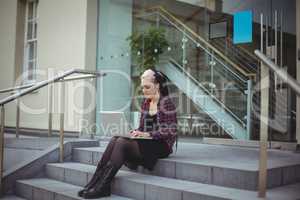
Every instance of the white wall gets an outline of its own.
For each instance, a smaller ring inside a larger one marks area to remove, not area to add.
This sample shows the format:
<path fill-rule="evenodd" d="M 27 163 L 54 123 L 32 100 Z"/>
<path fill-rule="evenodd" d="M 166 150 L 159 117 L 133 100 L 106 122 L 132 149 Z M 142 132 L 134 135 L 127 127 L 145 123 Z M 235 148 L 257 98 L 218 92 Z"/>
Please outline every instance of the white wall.
<path fill-rule="evenodd" d="M 37 35 L 38 45 L 37 49 L 38 65 L 38 70 L 41 70 L 41 73 L 45 73 L 45 75 L 39 76 L 39 80 L 47 79 L 50 68 L 56 73 L 74 67 L 83 69 L 85 65 L 85 45 L 86 23 L 86 0 L 54 0 L 50 1 L 46 0 L 40 0 L 38 7 L 38 24 Z M 48 99 L 47 96 L 48 90 L 45 88 L 36 93 L 23 98 L 24 104 L 35 109 L 43 109 L 42 113 L 38 114 L 29 114 L 30 111 L 22 112 L 21 124 L 20 125 L 21 127 L 42 128 L 40 129 L 47 128 L 48 121 L 47 106 Z M 78 130 L 78 120 L 80 116 L 74 113 L 70 114 L 71 110 L 69 107 L 74 97 L 68 95 L 69 87 L 75 86 L 73 85 L 77 83 L 66 83 L 66 94 L 66 107 L 65 126 L 66 130 Z M 54 110 L 53 129 L 59 129 L 58 106 L 54 106 Z M 81 105 L 83 100 L 82 92 L 78 92 L 76 95 L 76 101 L 77 105 Z M 54 104 L 59 105 L 58 95 L 54 95 Z M 56 94 L 58 93 L 58 87 L 55 91 Z"/>
<path fill-rule="evenodd" d="M 17 4 L 17 0 L 9 0 L 11 1 L 4 0 L 0 0 L 0 36 L 0 71 L 0 89 L 9 87 L 13 84 L 14 76 L 14 64 L 15 44 L 16 26 Z"/>
<path fill-rule="evenodd" d="M 16 27 L 17 5 L 17 0 L 0 0 L 0 40 L 0 89 L 4 89 L 12 86 L 14 83 L 15 53 L 15 43 Z M 6 112 L 6 124 L 10 124 L 14 117 L 15 110 L 13 108 L 13 104 L 9 104 L 5 106 Z M 8 94 L 0 94 L 0 99 L 4 98 Z"/>
<path fill-rule="evenodd" d="M 98 4 L 98 0 L 87 0 L 87 9 L 86 40 L 85 65 L 87 70 L 96 70 L 97 50 L 97 30 L 98 24 L 97 26 Z M 91 132 L 92 130 L 90 129 L 92 124 L 95 123 L 96 119 L 96 89 L 92 91 L 90 90 L 85 90 L 84 97 L 85 95 L 83 107 L 87 109 L 92 106 L 93 107 L 93 111 L 86 113 L 83 117 L 84 121 L 81 123 L 82 127 L 81 126 L 81 131 L 86 132 L 86 131 Z M 96 81 L 94 78 L 94 81 L 88 83 L 90 83 L 96 85 Z M 89 126 L 87 128 L 87 122 Z"/>
<path fill-rule="evenodd" d="M 52 76 L 56 73 L 72 68 L 87 69 L 94 70 L 96 67 L 96 27 L 97 13 L 97 0 L 39 0 L 38 11 L 38 22 L 37 35 L 38 45 L 37 49 L 38 69 L 38 80 L 44 80 Z M 1 51 L 0 58 L 0 67 L 1 65 L 0 78 L 1 88 L 5 88 L 13 86 L 14 70 L 14 52 L 15 40 L 17 0 L 0 0 L 0 23 L 1 27 L 0 32 L 1 33 L 0 44 Z M 22 98 L 22 104 L 26 105 L 27 109 L 21 112 L 21 118 L 20 127 L 44 129 L 48 128 L 48 87 Z M 65 129 L 69 131 L 76 131 L 80 130 L 80 119 L 84 116 L 93 121 L 93 111 L 84 115 L 79 111 L 87 104 L 89 103 L 96 104 L 90 100 L 85 102 L 84 98 L 83 81 L 70 82 L 66 84 L 66 100 Z M 53 128 L 58 130 L 59 124 L 58 87 L 55 87 L 54 104 L 54 111 Z M 11 126 L 15 126 L 15 112 L 11 109 L 7 109 L 7 120 L 6 125 Z M 32 114 L 33 110 L 37 111 L 37 109 L 41 109 L 38 114 Z M 76 104 L 76 109 L 73 108 Z"/>

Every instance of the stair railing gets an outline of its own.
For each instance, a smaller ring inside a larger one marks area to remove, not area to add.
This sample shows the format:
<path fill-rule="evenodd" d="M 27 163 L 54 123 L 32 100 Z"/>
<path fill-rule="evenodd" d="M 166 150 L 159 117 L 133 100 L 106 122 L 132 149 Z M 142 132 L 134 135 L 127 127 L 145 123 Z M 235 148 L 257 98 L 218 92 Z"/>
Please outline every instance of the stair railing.
<path fill-rule="evenodd" d="M 219 58 L 215 57 L 216 56 L 217 56 L 223 60 L 244 76 L 249 78 L 255 80 L 256 76 L 256 74 L 254 73 L 250 73 L 246 71 L 231 60 L 220 51 L 202 37 L 191 29 L 191 28 L 186 25 L 180 20 L 164 8 L 161 6 L 157 6 L 147 9 L 147 11 L 155 13 L 166 20 L 180 31 L 182 32 L 184 29 L 185 36 L 191 40 L 197 43 L 199 47 L 200 47 L 210 55 L 213 53 L 216 60 Z M 227 66 L 220 60 L 217 61 L 223 64 L 225 68 Z"/>
<path fill-rule="evenodd" d="M 265 79 L 264 84 L 261 84 L 261 101 L 260 124 L 260 149 L 259 168 L 259 172 L 258 197 L 266 197 L 267 179 L 267 153 L 268 131 L 268 120 L 262 121 L 262 119 L 269 115 L 268 105 L 269 101 L 269 81 Z M 278 66 L 259 50 L 255 50 L 256 56 L 260 59 L 261 63 L 261 78 L 269 77 L 270 70 L 273 72 L 284 82 L 295 92 L 297 96 L 300 96 L 300 83 L 298 82 L 285 71 Z"/>
<path fill-rule="evenodd" d="M 226 76 L 230 76 L 230 79 L 236 82 L 238 87 L 243 87 L 238 90 L 242 91 L 242 95 L 245 96 L 245 112 L 243 116 L 239 116 L 222 103 L 221 101 L 216 98 L 213 99 L 220 103 L 221 103 L 222 107 L 245 128 L 247 132 L 248 138 L 250 138 L 251 128 L 251 97 L 252 83 L 256 76 L 256 74 L 244 70 L 234 63 L 227 57 L 208 42 L 203 38 L 192 30 L 182 22 L 170 13 L 161 7 L 153 7 L 155 8 L 147 9 L 147 13 L 138 14 L 136 17 L 149 22 L 153 23 L 157 21 L 157 19 L 167 22 L 164 26 L 173 28 L 177 31 L 182 34 L 182 54 L 178 54 L 182 56 L 182 65 L 180 64 L 178 65 L 184 68 L 186 58 L 184 42 L 185 38 L 189 40 L 196 46 L 212 59 L 210 63 L 211 73 L 211 78 L 213 75 L 213 71 L 214 63 L 220 64 L 220 67 L 215 67 L 215 71 L 221 70 L 221 73 L 226 73 Z M 197 82 L 198 83 L 202 81 L 196 79 L 192 76 Z M 210 91 L 209 95 L 214 97 Z M 157 17 L 155 19 L 151 18 L 153 16 Z"/>
<path fill-rule="evenodd" d="M 50 79 L 31 84 L 27 85 L 14 87 L 2 90 L 0 90 L 0 93 L 19 91 L 1 100 L 0 101 L 1 122 L 0 129 L 0 189 L 2 193 L 2 185 L 4 154 L 4 141 L 5 119 L 5 105 L 15 100 L 19 100 L 20 97 L 25 96 L 44 87 L 49 85 L 51 88 L 53 83 L 57 82 L 61 82 L 62 85 L 60 93 L 61 94 L 60 105 L 61 103 L 60 118 L 59 144 L 60 150 L 60 162 L 63 162 L 64 158 L 64 111 L 65 97 L 64 99 L 65 93 L 65 85 L 64 87 L 66 81 L 71 81 L 83 79 L 88 79 L 100 77 L 107 74 L 96 71 L 85 70 L 79 69 L 71 69 L 59 75 L 57 75 Z M 52 114 L 50 111 L 49 116 L 48 134 L 51 135 L 52 129 Z M 16 124 L 17 135 L 19 131 L 19 104 L 17 104 L 17 117 Z M 52 93 L 50 93 L 49 99 L 52 105 Z M 76 76 L 68 77 L 74 74 L 82 74 Z"/>
<path fill-rule="evenodd" d="M 196 79 L 184 68 L 179 65 L 174 59 L 169 59 L 170 62 L 174 64 L 174 66 L 175 66 L 191 80 L 199 87 L 204 91 L 205 91 L 208 96 L 209 94 L 211 98 L 217 103 L 225 110 L 243 126 L 245 127 L 247 126 L 244 121 L 243 121 L 235 114 L 222 102 L 217 98 L 215 96 L 211 95 L 210 91 L 206 88 Z"/>

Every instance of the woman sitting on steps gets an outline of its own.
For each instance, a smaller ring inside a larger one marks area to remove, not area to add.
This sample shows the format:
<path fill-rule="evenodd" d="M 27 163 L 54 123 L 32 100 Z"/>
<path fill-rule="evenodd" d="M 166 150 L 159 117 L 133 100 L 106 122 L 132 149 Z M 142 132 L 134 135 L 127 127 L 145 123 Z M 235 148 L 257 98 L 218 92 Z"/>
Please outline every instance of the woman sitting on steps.
<path fill-rule="evenodd" d="M 136 169 L 139 164 L 150 170 L 153 170 L 158 158 L 166 158 L 173 152 L 172 148 L 177 138 L 177 127 L 176 108 L 170 99 L 167 84 L 167 77 L 159 71 L 150 69 L 144 72 L 141 78 L 141 84 L 144 96 L 144 100 L 141 107 L 141 115 L 139 128 L 130 132 L 133 139 L 119 136 L 112 137 L 101 159 L 91 180 L 78 194 L 80 196 L 87 199 L 109 196 L 111 193 L 111 182 L 114 177 L 123 164 L 125 164 L 132 169 Z M 143 137 L 149 139 L 134 139 L 136 137 Z"/>

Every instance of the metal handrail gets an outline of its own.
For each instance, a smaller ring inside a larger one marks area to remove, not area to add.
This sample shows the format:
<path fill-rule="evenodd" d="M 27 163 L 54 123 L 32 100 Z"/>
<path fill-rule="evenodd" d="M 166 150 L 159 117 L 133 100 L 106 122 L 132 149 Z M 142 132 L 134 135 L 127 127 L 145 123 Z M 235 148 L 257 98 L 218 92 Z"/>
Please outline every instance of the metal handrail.
<path fill-rule="evenodd" d="M 34 83 L 30 83 L 32 84 L 23 85 L 12 87 L 11 87 L 4 89 L 0 90 L 0 93 L 5 93 L 14 91 L 23 89 L 31 87 L 36 84 Z"/>
<path fill-rule="evenodd" d="M 292 77 L 285 71 L 283 70 L 272 61 L 265 55 L 259 50 L 255 50 L 254 52 L 259 59 L 264 63 L 265 63 L 267 67 L 273 71 L 277 76 L 285 82 L 296 92 L 299 97 L 300 95 L 300 83 L 297 81 Z"/>
<path fill-rule="evenodd" d="M 257 74 L 252 73 L 248 73 L 237 65 L 232 61 L 225 56 L 222 52 L 217 49 L 203 38 L 186 25 L 177 18 L 176 17 L 161 6 L 156 6 L 154 7 L 146 9 L 148 10 L 152 10 L 157 11 L 164 16 L 167 15 L 168 16 L 177 23 L 181 25 L 185 30 L 191 34 L 196 38 L 206 45 L 209 48 L 215 52 L 220 57 L 231 65 L 242 74 L 247 77 L 255 79 L 256 75 Z M 163 12 L 165 15 L 162 14 Z"/>
<path fill-rule="evenodd" d="M 267 117 L 267 120 L 269 117 L 269 111 L 268 107 L 269 101 L 269 78 L 270 70 L 276 74 L 282 81 L 286 82 L 289 87 L 296 92 L 297 96 L 300 96 L 300 83 L 298 82 L 285 71 L 281 69 L 261 51 L 257 49 L 254 52 L 256 56 L 260 59 L 261 65 L 261 79 L 267 77 L 265 85 L 260 84 L 261 90 L 260 94 L 261 98 L 260 123 L 260 147 L 259 164 L 258 187 L 258 197 L 265 197 L 267 188 L 267 153 L 268 131 L 268 120 L 264 122 L 262 119 Z M 263 49 L 263 16 L 261 13 L 261 49 Z"/>
<path fill-rule="evenodd" d="M 202 48 L 206 53 L 212 57 L 214 57 L 214 60 L 218 61 L 218 63 L 219 63 L 228 71 L 238 79 L 246 84 L 247 80 L 243 78 L 246 78 L 247 76 L 243 74 L 246 77 L 242 77 L 237 74 L 238 73 L 234 71 L 221 61 L 217 58 L 210 52 L 204 47 L 199 44 L 194 38 L 186 33 L 179 27 L 166 16 L 163 14 L 158 12 L 156 13 L 152 13 L 147 15 L 147 17 L 148 17 L 154 14 L 158 14 L 160 16 L 168 22 L 180 32 L 190 39 L 194 44 Z M 144 15 L 143 16 L 144 18 Z"/>
<path fill-rule="evenodd" d="M 106 74 L 101 74 L 100 72 L 96 72 L 92 71 L 77 69 L 73 69 L 69 70 L 60 75 L 58 75 L 54 77 L 44 81 L 42 81 L 29 88 L 25 89 L 20 92 L 7 97 L 0 101 L 0 106 L 2 106 L 16 99 L 41 88 L 51 83 L 59 81 L 59 80 L 72 74 L 77 74 L 75 73 L 84 74 L 93 74 L 99 76 L 104 75 Z"/>
<path fill-rule="evenodd" d="M 18 86 L 13 88 L 9 88 L 1 91 L 4 92 L 19 90 L 19 92 L 7 97 L 0 101 L 1 122 L 0 127 L 0 195 L 2 192 L 2 184 L 3 170 L 4 148 L 4 140 L 5 118 L 5 105 L 10 102 L 16 100 L 18 101 L 20 97 L 27 95 L 32 92 L 49 85 L 52 87 L 52 83 L 57 82 L 62 82 L 61 97 L 61 101 L 60 101 L 62 109 L 60 115 L 60 134 L 59 136 L 60 162 L 63 162 L 64 150 L 64 98 L 65 90 L 64 81 L 72 81 L 74 80 L 95 78 L 99 76 L 104 76 L 107 74 L 96 71 L 85 70 L 79 69 L 71 69 L 61 74 L 47 80 L 39 82 L 34 84 L 28 88 L 28 85 L 22 86 Z M 52 129 L 52 114 L 50 111 L 49 116 L 49 133 Z M 86 74 L 79 76 L 65 78 L 73 74 Z M 16 128 L 18 129 L 19 118 L 17 113 L 17 124 Z M 21 91 L 20 89 L 25 89 Z M 17 106 L 18 109 L 18 103 Z M 16 133 L 17 135 L 17 130 Z"/>
<path fill-rule="evenodd" d="M 234 46 L 233 44 L 229 43 L 229 49 L 227 45 L 228 44 L 227 42 L 231 40 L 224 39 L 227 44 L 224 44 L 224 41 L 222 41 L 219 39 L 213 39 L 215 40 L 211 40 L 211 42 L 214 46 L 220 50 L 222 50 L 226 48 L 227 47 L 226 51 L 230 51 L 230 52 L 235 58 L 235 62 L 238 62 L 240 66 L 243 65 L 246 67 L 246 71 L 247 70 L 251 73 L 256 73 L 257 71 L 257 69 L 250 64 L 255 63 L 257 66 L 258 64 L 258 59 L 256 58 L 255 60 L 247 54 L 246 55 L 241 51 L 240 47 Z M 226 53 L 225 54 L 228 56 L 228 54 Z"/>
<path fill-rule="evenodd" d="M 243 52 L 245 54 L 251 58 L 249 59 L 252 59 L 256 61 L 258 61 L 254 54 L 250 53 L 251 52 L 247 49 L 241 46 L 236 46 L 236 48 L 237 48 Z M 233 46 L 234 45 L 232 40 L 231 37 L 226 37 L 226 39 L 229 43 L 229 44 Z"/>
<path fill-rule="evenodd" d="M 4 89 L 0 90 L 0 93 L 5 93 L 10 92 L 17 91 L 31 87 L 37 84 L 38 83 L 31 83 L 31 84 L 15 86 L 16 87 L 11 87 Z M 64 80 L 59 80 L 59 82 L 64 81 L 70 81 L 75 80 L 88 79 L 97 77 L 94 75 L 81 75 L 79 76 L 73 77 L 62 79 Z"/>

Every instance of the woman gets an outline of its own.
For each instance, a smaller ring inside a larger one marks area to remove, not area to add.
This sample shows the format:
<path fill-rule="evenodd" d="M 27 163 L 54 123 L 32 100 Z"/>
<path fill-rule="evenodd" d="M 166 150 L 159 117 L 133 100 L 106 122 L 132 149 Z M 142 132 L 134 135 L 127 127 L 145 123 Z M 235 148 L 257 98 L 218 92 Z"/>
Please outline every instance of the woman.
<path fill-rule="evenodd" d="M 78 195 L 88 199 L 93 198 L 97 198 L 111 195 L 111 181 L 123 164 L 132 169 L 136 169 L 139 164 L 150 170 L 153 170 L 154 166 L 159 158 L 164 158 L 169 156 L 173 152 L 172 148 L 176 140 L 177 124 L 176 109 L 169 96 L 167 85 L 167 79 L 165 75 L 159 71 L 151 69 L 144 72 L 141 78 L 141 85 L 143 90 L 144 98 L 141 109 L 141 115 L 139 128 L 130 132 L 132 139 L 123 137 L 113 137 L 110 141 L 103 155 L 91 180 L 82 190 L 78 192 Z M 149 139 L 133 139 L 136 138 L 144 137 Z"/>

